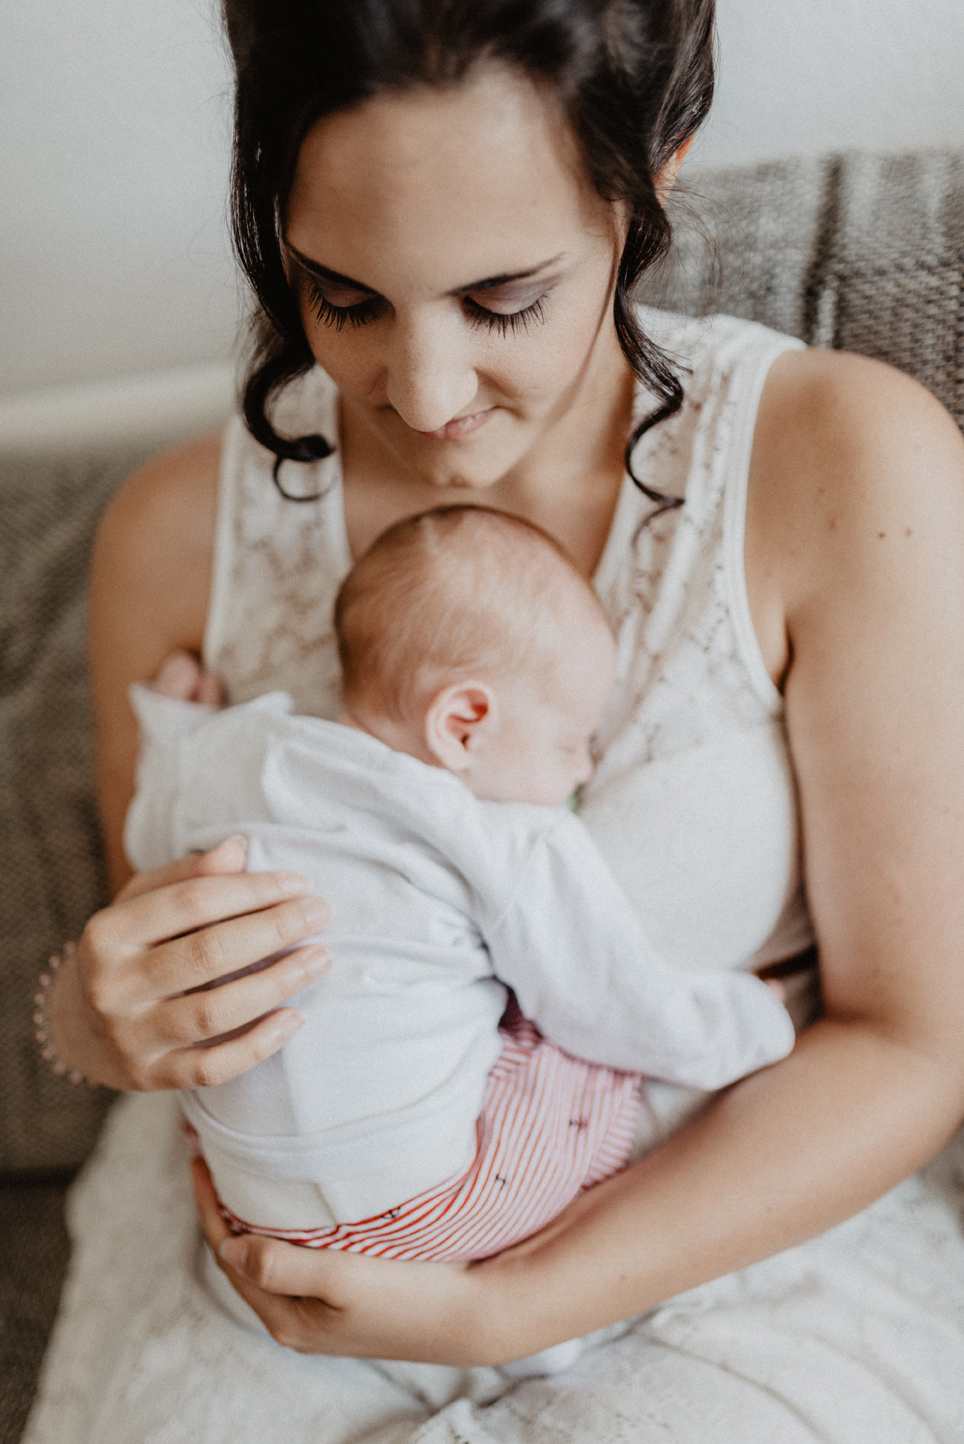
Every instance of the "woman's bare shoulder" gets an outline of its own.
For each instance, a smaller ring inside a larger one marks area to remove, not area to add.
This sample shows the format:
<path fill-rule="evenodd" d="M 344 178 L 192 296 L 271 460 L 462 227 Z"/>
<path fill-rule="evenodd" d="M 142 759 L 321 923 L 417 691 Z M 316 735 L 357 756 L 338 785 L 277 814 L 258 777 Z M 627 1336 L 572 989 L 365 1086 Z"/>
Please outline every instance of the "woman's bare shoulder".
<path fill-rule="evenodd" d="M 212 565 L 221 435 L 214 432 L 166 450 L 141 465 L 123 483 L 104 514 L 99 531 L 94 561 L 94 583 L 105 582 L 116 599 L 124 596 L 140 610 L 140 604 L 163 611 L 177 631 L 196 631 L 198 640 L 204 624 Z"/>
<path fill-rule="evenodd" d="M 195 438 L 161 452 L 140 465 L 123 483 L 107 508 L 101 526 L 101 534 L 141 551 L 155 551 L 159 548 L 211 546 L 213 539 L 221 442 L 221 432 Z"/>
<path fill-rule="evenodd" d="M 760 616 L 761 642 L 770 626 L 773 641 L 777 611 L 785 619 L 820 597 L 829 605 L 838 589 L 850 589 L 859 576 L 914 564 L 910 556 L 897 561 L 880 542 L 913 547 L 915 554 L 957 531 L 964 556 L 964 439 L 950 415 L 921 384 L 879 361 L 845 353 L 810 350 L 788 353 L 775 363 L 763 391 L 754 442 L 747 518 L 746 567 L 754 617 Z"/>
<path fill-rule="evenodd" d="M 794 533 L 807 515 L 817 526 L 840 531 L 882 503 L 902 504 L 912 497 L 918 506 L 941 501 L 959 488 L 964 442 L 960 430 L 944 407 L 918 382 L 882 362 L 848 353 L 810 350 L 785 354 L 773 367 L 762 396 L 755 445 L 753 481 L 764 505 L 793 517 Z"/>

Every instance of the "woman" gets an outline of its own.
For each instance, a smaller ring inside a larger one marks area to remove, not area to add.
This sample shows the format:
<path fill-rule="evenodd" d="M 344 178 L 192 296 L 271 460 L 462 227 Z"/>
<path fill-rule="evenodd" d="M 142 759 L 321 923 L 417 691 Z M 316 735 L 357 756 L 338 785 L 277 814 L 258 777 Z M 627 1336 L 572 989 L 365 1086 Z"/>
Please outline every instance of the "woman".
<path fill-rule="evenodd" d="M 964 835 L 964 568 L 964 446 L 943 410 L 909 380 L 862 359 L 814 352 L 742 322 L 689 323 L 632 311 L 629 288 L 669 241 L 662 203 L 712 94 L 712 0 L 265 3 L 229 0 L 225 8 L 239 79 L 234 213 L 240 257 L 260 301 L 260 329 L 240 426 L 157 459 L 130 480 L 107 514 L 97 547 L 91 621 L 105 829 L 116 883 L 126 883 L 120 825 L 131 793 L 135 739 L 124 691 L 178 647 L 202 652 L 236 700 L 284 684 L 303 709 L 329 715 L 336 702 L 327 606 L 347 565 L 389 522 L 453 498 L 475 497 L 544 525 L 594 580 L 619 630 L 625 669 L 582 814 L 669 957 L 722 967 L 778 964 L 817 941 L 825 1012 L 785 1062 L 736 1086 L 527 1244 L 471 1269 L 314 1254 L 266 1240 L 227 1240 L 202 1173 L 197 1194 L 225 1276 L 286 1350 L 226 1319 L 194 1276 L 194 1238 L 180 1184 L 175 1108 L 162 1096 L 125 1103 L 75 1206 L 79 1264 L 31 1438 L 130 1440 L 172 1438 L 408 1439 L 624 1438 L 719 1440 L 956 1438 L 964 1337 L 951 1319 L 964 1271 L 952 1210 L 932 1181 L 916 1179 L 825 1238 L 928 1161 L 956 1131 L 964 1111 Z M 300 1021 L 289 1000 L 319 963 L 314 945 L 215 991 L 203 985 L 317 933 L 329 914 L 298 879 L 247 875 L 237 843 L 132 882 L 89 925 L 53 996 L 53 1041 L 62 1060 L 95 1080 L 147 1092 L 235 1077 L 279 1047 Z M 552 1384 L 528 1384 L 501 1402 L 503 1375 L 360 1363 L 392 1356 L 437 1365 L 495 1365 L 655 1309 Z M 900 1313 L 916 1288 L 913 1347 Z M 666 1133 L 675 1104 L 651 1093 Z M 806 902 L 797 857 L 798 796 Z"/>

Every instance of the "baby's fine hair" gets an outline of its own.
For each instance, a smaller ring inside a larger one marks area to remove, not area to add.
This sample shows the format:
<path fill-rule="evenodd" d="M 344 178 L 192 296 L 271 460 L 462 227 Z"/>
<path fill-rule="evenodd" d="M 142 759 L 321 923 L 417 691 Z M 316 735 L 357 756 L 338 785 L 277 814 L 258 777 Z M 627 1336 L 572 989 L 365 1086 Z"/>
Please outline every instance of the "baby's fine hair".
<path fill-rule="evenodd" d="M 441 507 L 401 521 L 384 532 L 354 566 L 339 590 L 334 613 L 345 701 L 376 708 L 380 714 L 401 719 L 428 691 L 463 680 L 493 681 L 550 674 L 563 658 L 569 629 L 594 619 L 609 626 L 599 601 L 564 549 L 549 535 L 531 522 L 476 504 Z"/>

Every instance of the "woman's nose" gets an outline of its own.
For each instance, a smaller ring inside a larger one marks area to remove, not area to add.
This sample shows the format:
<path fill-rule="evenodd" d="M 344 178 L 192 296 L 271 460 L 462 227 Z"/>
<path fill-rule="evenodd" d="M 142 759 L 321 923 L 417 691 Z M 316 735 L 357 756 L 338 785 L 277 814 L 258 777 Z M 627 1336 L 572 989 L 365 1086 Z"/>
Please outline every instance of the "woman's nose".
<path fill-rule="evenodd" d="M 478 388 L 478 380 L 463 337 L 458 335 L 458 330 L 441 319 L 399 326 L 387 359 L 386 389 L 388 400 L 402 419 L 416 431 L 433 432 L 461 414 L 466 414 Z"/>

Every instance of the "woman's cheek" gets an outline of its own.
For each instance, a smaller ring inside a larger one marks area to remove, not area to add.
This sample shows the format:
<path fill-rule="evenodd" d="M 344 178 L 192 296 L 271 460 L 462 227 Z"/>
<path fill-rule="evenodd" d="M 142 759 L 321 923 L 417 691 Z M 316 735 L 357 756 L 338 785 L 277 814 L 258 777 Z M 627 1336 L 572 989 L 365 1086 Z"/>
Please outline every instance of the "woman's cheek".
<path fill-rule="evenodd" d="M 342 392 L 367 400 L 375 400 L 374 393 L 382 366 L 369 339 L 364 336 L 363 327 L 352 328 L 349 322 L 340 332 L 312 318 L 305 324 L 306 335 L 311 352 L 319 366 L 327 373 Z"/>
<path fill-rule="evenodd" d="M 603 326 L 609 324 L 610 307 L 607 301 L 602 308 L 584 303 L 565 304 L 561 298 L 545 322 L 532 328 L 523 339 L 531 340 L 533 349 L 527 356 L 523 356 L 521 347 L 517 358 L 513 358 L 513 371 L 518 370 L 520 386 L 527 383 L 532 395 L 541 397 L 548 408 L 559 399 L 567 398 L 572 388 L 586 377 Z"/>
<path fill-rule="evenodd" d="M 479 368 L 480 377 L 489 378 L 505 398 L 539 414 L 551 409 L 558 400 L 565 397 L 583 373 L 590 356 L 597 333 L 595 324 L 553 325 L 548 321 L 525 332 L 495 338 L 494 344 L 487 346 Z"/>

